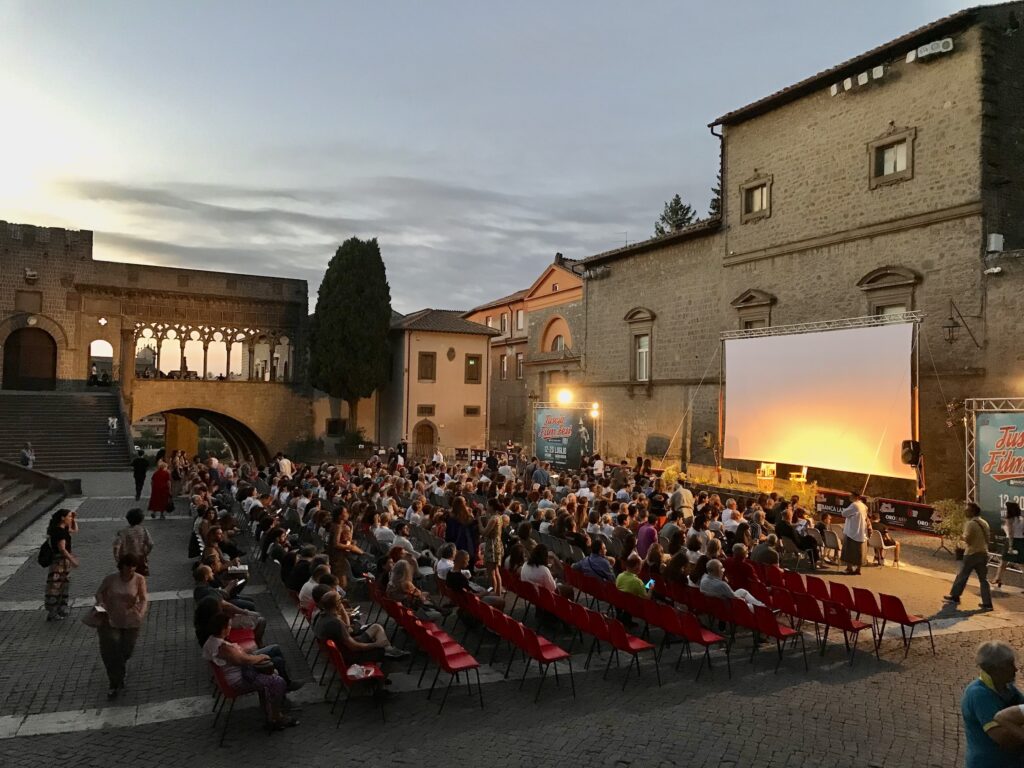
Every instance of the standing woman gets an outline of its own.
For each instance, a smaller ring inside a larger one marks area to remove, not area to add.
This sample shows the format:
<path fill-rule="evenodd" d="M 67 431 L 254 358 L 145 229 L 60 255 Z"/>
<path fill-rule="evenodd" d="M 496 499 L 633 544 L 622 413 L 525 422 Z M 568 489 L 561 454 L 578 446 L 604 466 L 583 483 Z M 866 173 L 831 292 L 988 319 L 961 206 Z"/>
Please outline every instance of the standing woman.
<path fill-rule="evenodd" d="M 72 553 L 72 543 L 71 534 L 78 531 L 75 512 L 65 509 L 59 509 L 52 515 L 47 531 L 47 535 L 53 555 L 52 561 L 48 571 L 45 601 L 48 621 L 59 621 L 68 617 L 68 597 L 71 568 L 79 566 L 79 561 Z"/>
<path fill-rule="evenodd" d="M 153 548 L 153 541 L 147 529 L 142 524 L 144 520 L 144 514 L 140 508 L 132 508 L 125 514 L 128 526 L 118 531 L 113 544 L 113 555 L 115 563 L 119 563 L 123 555 L 130 554 L 136 558 L 136 572 L 142 576 L 148 577 L 149 573 L 148 564 L 148 556 Z"/>
<path fill-rule="evenodd" d="M 138 572 L 139 559 L 130 552 L 120 555 L 117 565 L 118 570 L 104 579 L 95 596 L 96 604 L 106 610 L 106 620 L 98 629 L 101 657 L 108 676 L 109 684 L 108 699 L 114 699 L 123 688 L 127 662 L 131 658 L 148 604 L 146 578 Z"/>
<path fill-rule="evenodd" d="M 491 513 L 488 517 L 482 517 L 480 521 L 480 531 L 483 541 L 483 556 L 484 566 L 490 577 L 494 597 L 499 597 L 503 596 L 500 571 L 504 558 L 504 549 L 502 537 L 502 530 L 504 521 L 503 510 L 500 503 L 495 499 L 490 499 Z"/>
<path fill-rule="evenodd" d="M 148 508 L 153 519 L 159 511 L 162 520 L 165 516 L 166 512 L 172 499 L 171 492 L 171 476 L 166 462 L 160 461 L 151 479 L 151 495 Z"/>
<path fill-rule="evenodd" d="M 850 575 L 860 575 L 868 526 L 867 519 L 867 508 L 862 497 L 859 492 L 855 491 L 851 493 L 852 502 L 842 512 L 844 519 L 844 538 L 841 559 L 846 565 L 845 574 Z"/>
<path fill-rule="evenodd" d="M 339 580 L 339 584 L 343 589 L 347 589 L 349 580 L 352 575 L 352 570 L 349 555 L 363 555 L 363 550 L 352 541 L 352 528 L 347 519 L 347 507 L 340 506 L 331 513 L 331 522 L 329 534 L 329 552 L 331 571 Z"/>
<path fill-rule="evenodd" d="M 1003 522 L 1003 527 L 1010 544 L 1005 555 L 1001 558 L 994 582 L 995 586 L 1002 587 L 1002 578 L 1009 563 L 1024 564 L 1024 517 L 1022 517 L 1020 505 L 1009 501 L 1006 505 L 1006 516 Z M 899 561 L 897 548 L 896 562 Z"/>

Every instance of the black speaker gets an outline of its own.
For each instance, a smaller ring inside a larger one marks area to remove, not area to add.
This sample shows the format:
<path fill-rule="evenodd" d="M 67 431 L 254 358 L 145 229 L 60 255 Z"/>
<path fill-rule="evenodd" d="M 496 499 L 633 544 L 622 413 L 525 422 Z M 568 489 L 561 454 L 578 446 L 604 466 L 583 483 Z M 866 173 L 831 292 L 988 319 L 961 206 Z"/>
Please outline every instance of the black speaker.
<path fill-rule="evenodd" d="M 904 464 L 913 466 L 918 464 L 921 456 L 920 445 L 919 441 L 911 440 L 903 440 L 901 446 L 901 459 Z"/>

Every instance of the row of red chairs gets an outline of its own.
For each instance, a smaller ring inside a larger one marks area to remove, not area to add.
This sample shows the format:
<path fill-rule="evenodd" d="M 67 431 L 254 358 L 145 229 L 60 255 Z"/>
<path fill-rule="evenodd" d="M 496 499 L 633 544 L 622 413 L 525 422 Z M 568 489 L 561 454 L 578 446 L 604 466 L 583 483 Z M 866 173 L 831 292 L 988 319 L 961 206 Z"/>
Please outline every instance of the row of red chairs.
<path fill-rule="evenodd" d="M 414 643 L 415 651 L 425 653 L 426 659 L 419 681 L 421 685 L 428 663 L 432 660 L 437 667 L 427 698 L 431 698 L 441 670 L 449 674 L 449 680 L 438 712 L 442 712 L 452 685 L 460 674 L 466 673 L 467 687 L 471 695 L 469 672 L 475 671 L 481 709 L 484 705 L 479 670 L 479 662 L 457 641 L 435 623 L 418 619 L 414 613 L 399 603 L 384 596 L 376 585 L 371 583 L 369 589 L 371 600 L 379 605 L 383 611 L 395 624 L 397 630 L 401 628 Z"/>
<path fill-rule="evenodd" d="M 568 665 L 572 694 L 575 699 L 575 686 L 571 655 L 568 651 L 539 634 L 528 626 L 470 594 L 453 592 L 439 582 L 441 594 L 479 623 L 480 627 L 491 631 L 497 638 L 491 660 L 493 665 L 501 640 L 509 646 L 510 656 L 503 676 L 507 679 L 517 650 L 521 651 L 526 662 L 520 682 L 522 689 L 528 671 L 533 662 L 537 663 L 541 675 L 534 701 L 538 701 L 549 669 L 553 667 L 557 684 L 559 678 L 557 663 L 563 660 Z M 481 644 L 485 634 L 481 630 Z"/>
<path fill-rule="evenodd" d="M 657 679 L 660 687 L 660 655 L 654 645 L 627 632 L 621 621 L 608 617 L 579 603 L 520 579 L 516 574 L 503 569 L 502 581 L 513 592 L 531 605 L 554 616 L 581 637 L 584 633 L 593 637 L 585 665 L 588 669 L 595 650 L 600 654 L 600 643 L 605 642 L 612 648 L 603 674 L 606 679 L 613 659 L 618 660 L 619 651 L 631 655 L 630 664 L 623 682 L 623 690 L 635 666 L 640 676 L 640 653 L 650 651 L 654 659 Z M 687 638 L 704 645 L 705 649 L 725 640 L 717 635 L 704 633 L 692 626 L 687 628 Z"/>

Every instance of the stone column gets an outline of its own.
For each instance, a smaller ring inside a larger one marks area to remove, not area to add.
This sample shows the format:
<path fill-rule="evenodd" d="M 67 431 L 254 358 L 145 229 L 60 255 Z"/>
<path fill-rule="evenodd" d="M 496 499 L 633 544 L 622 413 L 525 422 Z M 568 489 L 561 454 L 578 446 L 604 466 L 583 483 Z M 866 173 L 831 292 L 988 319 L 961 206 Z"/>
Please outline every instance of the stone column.
<path fill-rule="evenodd" d="M 130 401 L 135 375 L 135 335 L 133 329 L 122 328 L 120 334 L 121 345 L 120 354 L 120 368 L 118 372 L 118 377 L 124 399 Z"/>
<path fill-rule="evenodd" d="M 231 370 L 231 363 L 233 347 L 236 342 L 232 339 L 225 339 L 226 354 L 227 356 L 226 361 L 225 380 L 230 380 Z"/>
<path fill-rule="evenodd" d="M 204 381 L 207 379 L 208 369 L 208 353 L 209 339 L 203 339 L 203 369 L 202 378 Z"/>
<path fill-rule="evenodd" d="M 251 382 L 254 378 L 254 356 L 255 344 L 250 341 L 248 344 L 248 368 L 247 379 Z"/>
<path fill-rule="evenodd" d="M 162 333 L 161 333 L 154 337 L 156 342 L 156 348 L 154 360 L 154 378 L 159 380 L 160 368 L 160 361 L 162 344 L 164 337 Z"/>

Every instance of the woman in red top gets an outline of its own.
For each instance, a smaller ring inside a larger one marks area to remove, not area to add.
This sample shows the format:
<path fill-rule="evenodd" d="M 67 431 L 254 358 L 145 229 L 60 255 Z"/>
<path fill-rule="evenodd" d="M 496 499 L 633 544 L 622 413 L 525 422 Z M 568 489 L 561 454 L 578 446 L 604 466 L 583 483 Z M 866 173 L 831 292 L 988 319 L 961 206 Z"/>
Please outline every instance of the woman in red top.
<path fill-rule="evenodd" d="M 148 507 L 152 518 L 156 517 L 157 511 L 163 519 L 171 499 L 171 475 L 167 468 L 166 462 L 160 461 L 151 479 L 151 495 Z"/>

